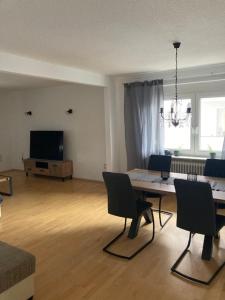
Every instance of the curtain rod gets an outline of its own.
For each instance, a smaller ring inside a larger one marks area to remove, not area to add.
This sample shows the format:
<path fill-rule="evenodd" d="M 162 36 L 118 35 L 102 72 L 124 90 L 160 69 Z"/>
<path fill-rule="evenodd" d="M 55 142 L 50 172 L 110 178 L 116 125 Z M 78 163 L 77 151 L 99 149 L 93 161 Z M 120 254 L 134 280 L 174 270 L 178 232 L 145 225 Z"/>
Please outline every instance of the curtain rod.
<path fill-rule="evenodd" d="M 225 79 L 225 74 L 216 74 L 216 75 L 194 77 L 192 77 L 181 79 L 178 81 L 178 85 L 189 84 L 194 84 L 211 82 L 215 82 L 224 81 Z M 137 78 L 128 82 L 122 83 L 125 84 L 129 84 L 133 82 L 138 82 L 151 81 L 158 80 L 155 78 L 156 79 L 150 78 L 146 79 L 142 78 Z M 174 85 L 175 83 L 175 78 L 169 78 L 167 79 L 163 79 L 163 85 L 166 86 Z"/>

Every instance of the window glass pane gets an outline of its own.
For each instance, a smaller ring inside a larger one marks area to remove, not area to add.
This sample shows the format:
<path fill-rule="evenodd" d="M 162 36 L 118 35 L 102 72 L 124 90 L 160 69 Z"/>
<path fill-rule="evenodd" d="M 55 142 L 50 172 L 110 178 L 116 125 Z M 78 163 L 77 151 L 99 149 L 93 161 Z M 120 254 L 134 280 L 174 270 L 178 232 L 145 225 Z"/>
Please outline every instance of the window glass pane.
<path fill-rule="evenodd" d="M 225 130 L 225 97 L 215 97 L 211 98 L 201 98 L 200 101 L 200 150 L 206 150 L 221 151 L 222 149 L 223 142 Z"/>
<path fill-rule="evenodd" d="M 175 127 L 169 122 L 165 121 L 164 124 L 164 143 L 165 149 L 174 149 L 182 151 L 183 150 L 190 150 L 191 148 L 191 125 L 190 118 L 187 122 L 186 120 L 176 127 Z M 186 117 L 186 111 L 189 104 L 189 107 L 191 103 L 191 99 L 183 99 L 179 101 L 179 111 L 182 117 Z M 164 103 L 164 107 L 165 117 L 167 118 L 171 108 L 172 100 L 165 100 Z"/>

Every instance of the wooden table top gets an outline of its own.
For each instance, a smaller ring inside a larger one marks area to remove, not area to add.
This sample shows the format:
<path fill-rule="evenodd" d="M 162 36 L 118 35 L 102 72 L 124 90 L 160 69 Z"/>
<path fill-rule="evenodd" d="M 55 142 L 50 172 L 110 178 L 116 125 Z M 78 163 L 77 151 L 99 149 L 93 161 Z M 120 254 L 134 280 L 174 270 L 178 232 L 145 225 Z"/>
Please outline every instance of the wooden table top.
<path fill-rule="evenodd" d="M 175 194 L 175 189 L 174 185 L 168 184 L 161 182 L 160 183 L 141 180 L 131 180 L 132 185 L 135 189 L 152 192 L 158 192 L 162 194 Z M 225 179 L 223 178 L 209 177 L 198 175 L 197 178 L 198 181 L 207 182 L 212 182 L 223 183 L 225 186 Z M 160 177 L 162 172 L 139 169 L 135 169 L 130 171 L 127 174 L 138 173 L 145 175 L 155 175 Z M 223 203 L 225 203 L 225 192 L 221 191 L 213 191 L 213 198 L 217 201 Z M 170 172 L 170 177 L 183 179 L 187 179 L 187 174 L 175 173 Z"/>

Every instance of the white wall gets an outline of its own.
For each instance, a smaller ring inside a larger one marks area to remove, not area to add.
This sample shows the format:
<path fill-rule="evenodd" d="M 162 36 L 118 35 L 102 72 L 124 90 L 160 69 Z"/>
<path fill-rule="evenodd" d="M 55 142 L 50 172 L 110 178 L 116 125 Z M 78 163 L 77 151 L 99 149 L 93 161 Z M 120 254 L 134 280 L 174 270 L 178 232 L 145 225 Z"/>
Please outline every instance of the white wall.
<path fill-rule="evenodd" d="M 114 104 L 114 127 L 112 127 L 113 132 L 112 151 L 115 154 L 113 170 L 120 171 L 127 171 L 127 161 L 125 143 L 124 114 L 124 83 L 128 82 L 150 80 L 163 78 L 165 84 L 164 88 L 165 96 L 170 95 L 174 95 L 174 69 L 173 71 L 161 72 L 154 74 L 145 73 L 135 74 L 130 74 L 122 76 L 115 76 L 110 80 L 114 80 L 114 96 L 112 100 Z M 179 94 L 200 93 L 216 93 L 221 92 L 225 93 L 225 64 L 221 66 L 208 66 L 196 68 L 192 68 L 181 70 L 179 80 L 182 84 L 179 87 Z"/>
<path fill-rule="evenodd" d="M 10 117 L 10 104 L 9 102 L 5 102 L 1 97 L 0 99 L 0 142 L 0 170 L 4 170 L 9 169 L 11 168 L 11 164 L 10 157 L 11 151 L 8 150 L 11 149 L 11 142 L 12 138 L 11 138 Z"/>
<path fill-rule="evenodd" d="M 0 151 L 0 155 L 3 159 L 0 163 L 0 170 L 15 168 L 22 168 L 22 162 L 20 158 L 28 156 L 29 134 L 29 130 L 34 129 L 58 129 L 65 130 L 65 138 L 69 145 L 65 151 L 65 158 L 73 159 L 75 172 L 76 177 L 95 179 L 101 179 L 101 173 L 104 163 L 107 163 L 107 170 L 122 171 L 126 170 L 126 156 L 123 113 L 124 105 L 123 99 L 124 95 L 123 84 L 126 82 L 130 82 L 138 80 L 152 80 L 158 78 L 163 78 L 165 85 L 165 95 L 169 95 L 174 93 L 174 70 L 172 71 L 164 72 L 153 74 L 144 73 L 110 77 L 106 88 L 75 84 L 45 88 L 38 88 L 34 89 L 0 93 L 0 136 L 1 140 Z M 182 83 L 179 88 L 181 93 L 196 93 L 225 91 L 225 65 L 219 66 L 212 66 L 182 70 L 178 80 Z M 64 111 L 71 107 L 75 110 L 73 115 L 66 115 Z M 32 110 L 34 115 L 30 118 L 25 116 L 24 112 L 28 110 Z"/>
<path fill-rule="evenodd" d="M 22 169 L 22 157 L 29 157 L 29 130 L 64 130 L 65 148 L 64 159 L 72 159 L 74 163 L 74 177 L 93 179 L 99 180 L 106 161 L 105 128 L 104 103 L 104 89 L 100 87 L 72 84 L 45 88 L 30 89 L 0 94 L 0 134 L 1 140 L 4 146 L 0 148 L 0 153 L 3 159 L 0 163 L 1 170 L 13 168 Z M 24 112 L 30 110 L 34 113 L 31 117 L 25 116 Z M 74 109 L 74 113 L 70 115 L 66 114 L 66 110 L 70 108 Z M 6 135 L 9 128 L 10 136 Z M 10 109 L 13 113 L 9 119 L 10 113 Z M 4 120 L 9 127 L 6 128 Z"/>
<path fill-rule="evenodd" d="M 12 155 L 12 151 L 13 147 L 17 148 L 17 143 L 15 142 L 15 138 L 20 130 L 23 126 L 21 113 L 22 109 L 22 103 L 19 97 L 14 98 L 7 92 L 0 91 L 0 149 L 0 171 L 12 169 L 14 167 L 13 163 L 15 158 Z"/>

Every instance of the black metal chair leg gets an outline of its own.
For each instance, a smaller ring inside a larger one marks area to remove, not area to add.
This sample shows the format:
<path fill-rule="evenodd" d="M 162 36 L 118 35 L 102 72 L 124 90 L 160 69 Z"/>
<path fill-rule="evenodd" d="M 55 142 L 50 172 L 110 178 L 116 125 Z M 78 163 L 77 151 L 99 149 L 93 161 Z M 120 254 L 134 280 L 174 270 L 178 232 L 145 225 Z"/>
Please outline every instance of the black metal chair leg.
<path fill-rule="evenodd" d="M 179 265 L 185 256 L 189 251 L 188 249 L 189 249 L 191 242 L 192 237 L 192 233 L 190 231 L 188 243 L 185 249 L 174 264 L 171 268 L 171 272 L 176 274 L 191 281 L 202 284 L 207 285 L 209 285 L 216 276 L 224 266 L 225 264 L 225 262 L 218 268 L 210 278 L 208 281 L 204 281 L 200 279 L 195 278 L 187 275 L 183 273 L 182 273 L 176 269 Z"/>
<path fill-rule="evenodd" d="M 180 256 L 171 268 L 171 271 L 174 272 L 179 272 L 177 271 L 176 270 L 177 266 L 178 266 L 188 251 L 188 250 L 190 246 L 191 242 L 192 235 L 191 237 L 191 233 L 190 231 L 189 236 L 188 242 L 186 247 Z"/>
<path fill-rule="evenodd" d="M 117 240 L 123 235 L 126 230 L 126 226 L 127 220 L 125 217 L 124 227 L 121 233 L 120 233 L 111 241 L 103 248 L 103 252 L 104 251 L 112 255 L 122 258 L 127 258 L 127 257 L 122 255 L 116 254 L 112 252 L 107 249 L 109 247 Z"/>
<path fill-rule="evenodd" d="M 160 196 L 159 199 L 159 209 L 157 209 L 153 208 L 153 211 L 157 211 L 159 214 L 159 222 L 162 229 L 168 222 L 172 217 L 173 215 L 173 213 L 161 209 L 162 201 L 162 196 Z M 169 215 L 168 216 L 168 217 L 164 223 L 162 223 L 161 214 Z"/>
<path fill-rule="evenodd" d="M 123 235 L 126 229 L 126 225 L 127 219 L 125 219 L 124 227 L 121 233 L 118 235 L 102 249 L 104 250 L 102 251 L 106 252 L 111 255 L 121 258 L 130 260 L 131 259 L 134 257 L 150 244 L 154 239 L 155 229 L 154 217 L 152 211 L 153 210 L 149 210 L 151 211 L 151 216 L 153 228 L 152 236 L 150 240 L 142 246 L 130 256 L 126 256 L 122 255 L 112 252 L 109 250 L 108 249 L 111 245 Z"/>

